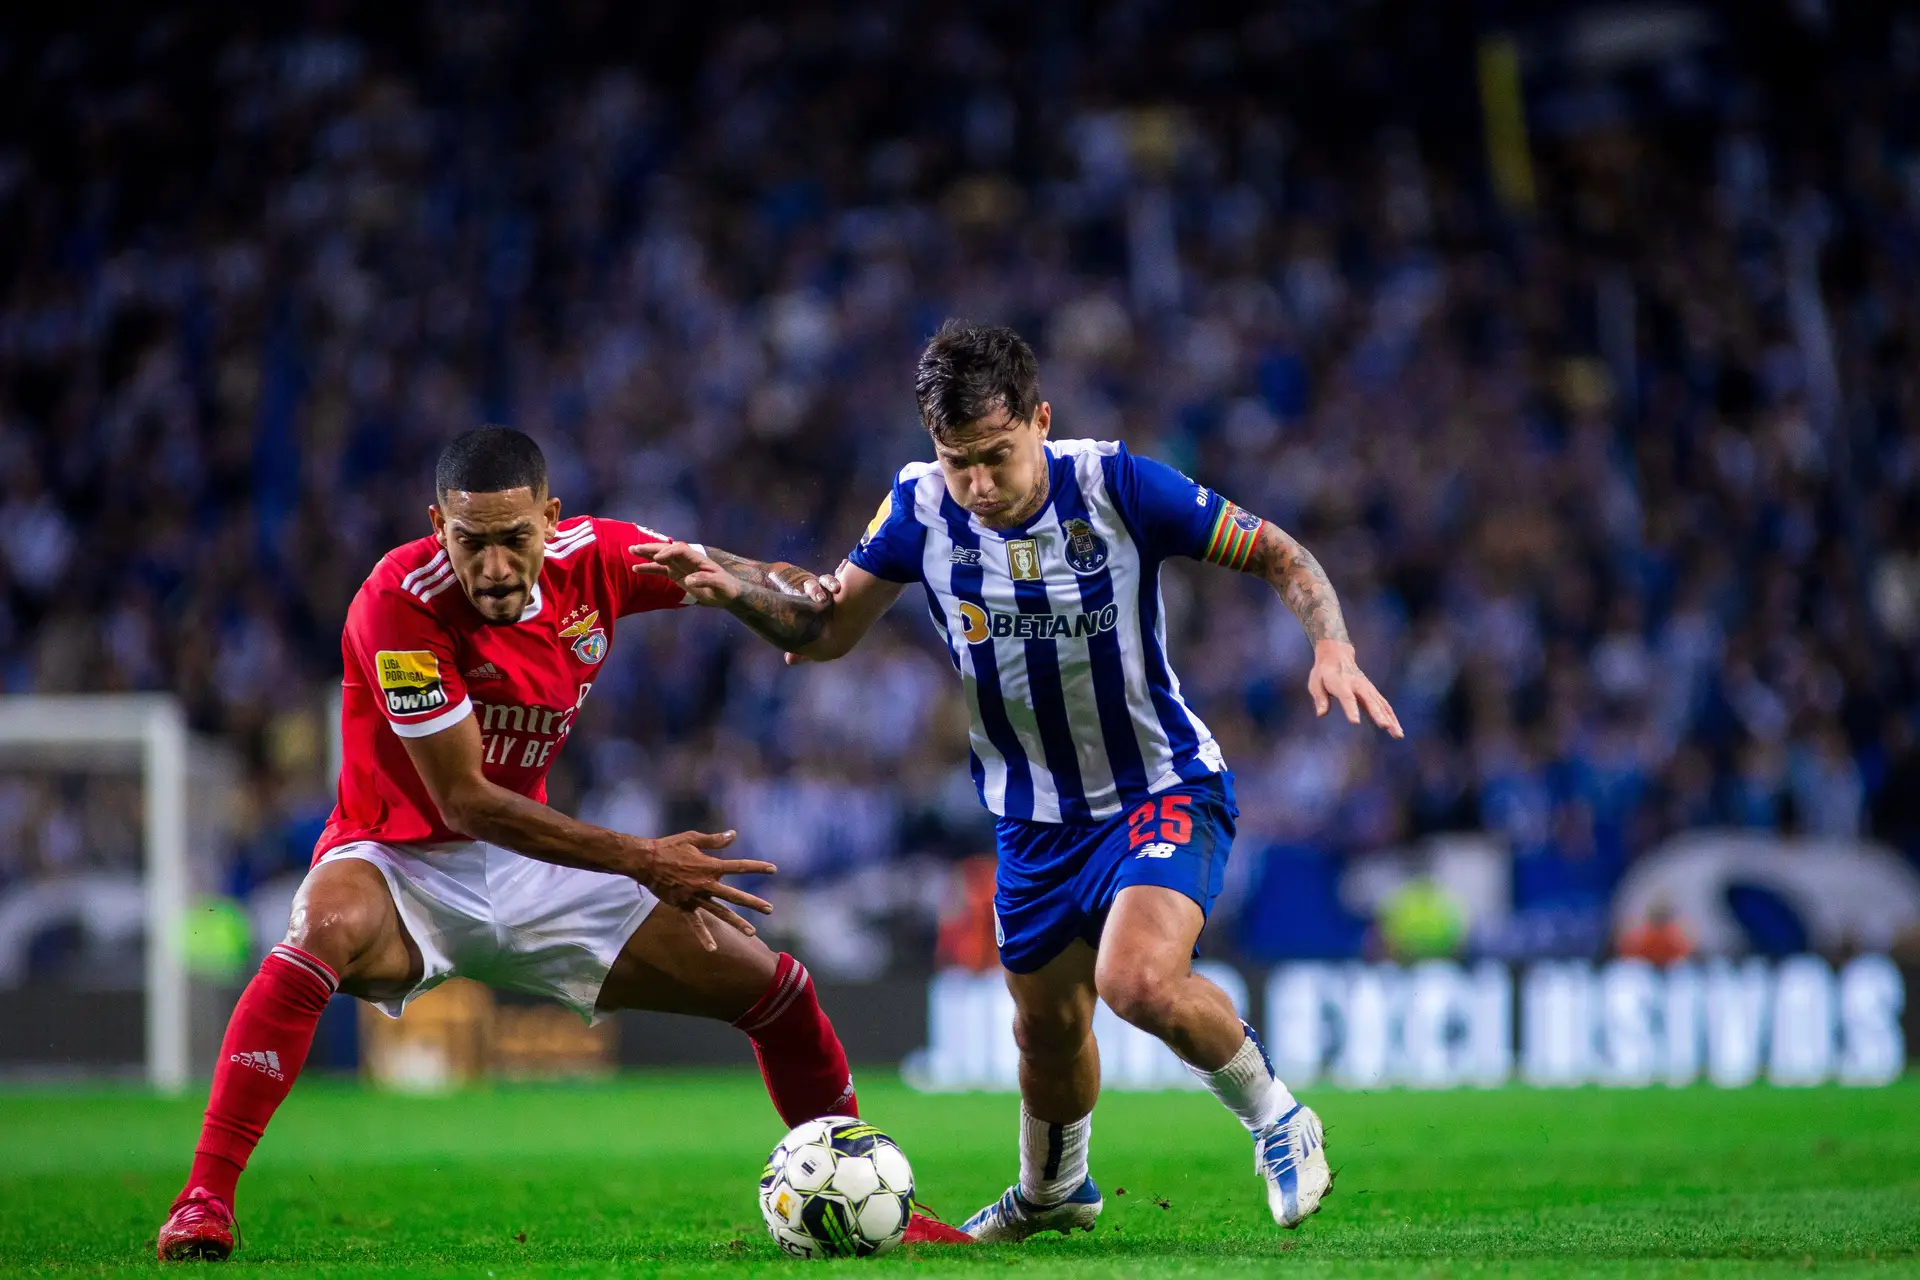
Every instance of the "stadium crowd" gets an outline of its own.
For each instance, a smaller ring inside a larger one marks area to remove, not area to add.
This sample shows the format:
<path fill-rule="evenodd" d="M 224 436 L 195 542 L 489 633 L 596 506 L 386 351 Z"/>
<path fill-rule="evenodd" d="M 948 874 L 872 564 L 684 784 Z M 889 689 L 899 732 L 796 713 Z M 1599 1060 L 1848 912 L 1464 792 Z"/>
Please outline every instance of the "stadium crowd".
<path fill-rule="evenodd" d="M 1257 583 L 1194 567 L 1168 573 L 1175 662 L 1238 773 L 1244 850 L 1275 842 L 1359 856 L 1441 830 L 1489 830 L 1512 844 L 1522 906 L 1597 912 L 1628 859 L 1674 831 L 1713 824 L 1880 838 L 1920 850 L 1920 24 L 1868 41 L 1809 33 L 1807 65 L 1788 75 L 1702 45 L 1639 79 L 1533 97 L 1536 208 L 1499 201 L 1485 180 L 1471 33 L 1437 33 L 1359 2 L 1223 24 L 1202 7 L 1127 3 L 1056 23 L 1040 13 L 867 3 L 737 19 L 486 4 L 294 21 L 185 8 L 120 31 L 39 31 L 0 46 L 0 680 L 6 691 L 170 690 L 246 759 L 248 810 L 233 839 L 232 889 L 303 866 L 328 797 L 325 723 L 345 603 L 386 548 L 425 532 L 432 456 L 454 432 L 493 419 L 540 439 L 567 510 L 615 515 L 742 552 L 830 568 L 854 542 L 897 466 L 930 453 L 910 398 L 913 354 L 947 314 L 1013 323 L 1035 341 L 1059 434 L 1116 438 L 1169 460 L 1303 537 L 1340 588 L 1361 656 L 1407 725 L 1404 746 L 1314 719 L 1302 689 L 1310 654 L 1291 615 Z M 852 660 L 792 670 L 725 616 L 702 611 L 627 624 L 552 783 L 556 803 L 633 831 L 726 823 L 798 886 L 981 851 L 987 831 L 965 767 L 965 712 L 916 603 Z M 0 884 L 124 852 L 122 840 L 80 839 L 73 791 L 0 779 Z M 939 898 L 938 876 L 875 879 L 873 893 Z M 871 907 L 856 894 L 821 895 L 820 914 Z"/>

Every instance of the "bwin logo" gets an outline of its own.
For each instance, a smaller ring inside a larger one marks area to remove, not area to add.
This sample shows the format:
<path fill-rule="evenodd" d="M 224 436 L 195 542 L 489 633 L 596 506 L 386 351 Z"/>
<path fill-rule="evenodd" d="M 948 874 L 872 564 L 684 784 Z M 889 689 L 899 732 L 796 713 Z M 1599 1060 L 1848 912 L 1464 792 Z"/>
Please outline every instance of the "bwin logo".
<path fill-rule="evenodd" d="M 1111 602 L 1099 610 L 1070 615 L 989 612 L 970 602 L 959 602 L 960 629 L 968 644 L 979 644 L 991 638 L 1054 639 L 1083 638 L 1113 630 L 1117 621 L 1117 605 Z"/>

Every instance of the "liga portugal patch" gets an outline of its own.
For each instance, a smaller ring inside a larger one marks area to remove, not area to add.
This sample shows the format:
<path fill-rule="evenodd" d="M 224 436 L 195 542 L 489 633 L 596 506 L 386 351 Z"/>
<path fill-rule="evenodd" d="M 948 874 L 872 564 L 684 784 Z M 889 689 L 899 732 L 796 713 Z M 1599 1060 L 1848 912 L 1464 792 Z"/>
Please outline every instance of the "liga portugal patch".
<path fill-rule="evenodd" d="M 378 651 L 375 656 L 379 683 L 390 715 L 411 715 L 434 710 L 446 705 L 447 697 L 442 684 L 436 655 L 430 651 Z"/>

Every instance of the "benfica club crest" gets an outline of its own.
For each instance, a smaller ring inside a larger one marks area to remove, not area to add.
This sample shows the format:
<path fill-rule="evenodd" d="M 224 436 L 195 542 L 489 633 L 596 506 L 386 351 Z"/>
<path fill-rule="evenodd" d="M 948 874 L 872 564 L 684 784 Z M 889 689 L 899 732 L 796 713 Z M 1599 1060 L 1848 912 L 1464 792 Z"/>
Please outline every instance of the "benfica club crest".
<path fill-rule="evenodd" d="M 598 611 L 589 611 L 584 616 L 562 628 L 559 633 L 561 639 L 574 639 L 572 649 L 576 657 L 586 664 L 595 665 L 601 662 L 608 652 L 609 644 L 605 631 L 598 627 Z"/>

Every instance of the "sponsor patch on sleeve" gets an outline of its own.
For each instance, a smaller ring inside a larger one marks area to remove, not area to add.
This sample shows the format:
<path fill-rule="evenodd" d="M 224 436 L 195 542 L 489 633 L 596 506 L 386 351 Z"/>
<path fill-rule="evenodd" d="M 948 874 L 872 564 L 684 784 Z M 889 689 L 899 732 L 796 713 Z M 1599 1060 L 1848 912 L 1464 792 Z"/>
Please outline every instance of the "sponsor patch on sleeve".
<path fill-rule="evenodd" d="M 893 493 L 890 489 L 878 506 L 875 514 L 867 526 L 862 539 L 863 543 L 871 539 L 883 526 L 891 514 Z"/>
<path fill-rule="evenodd" d="M 377 677 L 390 715 L 405 716 L 431 711 L 447 705 L 447 697 L 442 684 L 436 655 L 430 651 L 383 651 L 375 653 Z"/>

